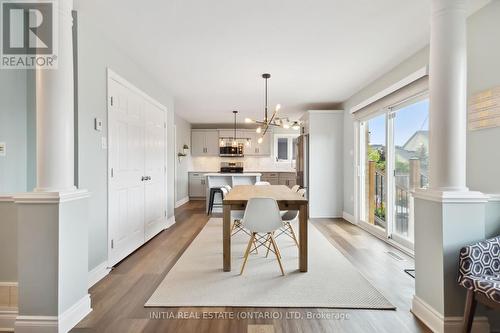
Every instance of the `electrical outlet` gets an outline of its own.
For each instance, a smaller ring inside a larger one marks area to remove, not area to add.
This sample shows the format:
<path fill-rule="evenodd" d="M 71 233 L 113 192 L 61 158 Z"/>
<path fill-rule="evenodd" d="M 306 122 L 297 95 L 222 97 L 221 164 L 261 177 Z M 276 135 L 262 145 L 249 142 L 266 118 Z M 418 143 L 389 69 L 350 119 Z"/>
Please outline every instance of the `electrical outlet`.
<path fill-rule="evenodd" d="M 94 120 L 94 127 L 96 131 L 102 131 L 103 123 L 102 119 L 96 118 Z"/>

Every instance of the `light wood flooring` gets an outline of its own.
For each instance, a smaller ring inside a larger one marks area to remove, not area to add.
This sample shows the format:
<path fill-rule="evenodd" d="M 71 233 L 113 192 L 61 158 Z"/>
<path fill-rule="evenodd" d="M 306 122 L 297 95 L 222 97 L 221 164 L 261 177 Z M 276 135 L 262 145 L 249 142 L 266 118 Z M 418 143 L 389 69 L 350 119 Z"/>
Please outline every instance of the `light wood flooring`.
<path fill-rule="evenodd" d="M 339 249 L 365 277 L 397 307 L 397 311 L 324 309 L 208 308 L 144 308 L 144 304 L 178 259 L 207 222 L 208 218 L 204 211 L 204 201 L 192 201 L 175 210 L 177 224 L 164 231 L 123 261 L 106 277 L 90 289 L 93 311 L 72 330 L 73 333 L 108 332 L 180 332 L 184 333 L 197 332 L 231 333 L 314 332 L 431 332 L 410 313 L 411 298 L 414 292 L 414 280 L 402 270 L 406 268 L 413 268 L 413 260 L 385 243 L 357 227 L 341 219 L 320 219 L 312 221 L 335 247 Z M 178 313 L 182 313 L 184 317 L 202 316 L 204 312 L 208 314 L 218 313 L 224 317 L 217 319 L 189 318 L 179 318 Z M 227 316 L 254 317 L 249 319 L 228 319 Z M 404 260 L 400 261 L 389 255 L 389 250 Z M 326 283 L 336 283 L 333 275 Z M 266 319 L 266 316 L 280 316 L 280 319 L 270 318 Z M 287 315 L 301 318 L 286 318 Z M 151 318 L 156 315 L 161 318 Z"/>

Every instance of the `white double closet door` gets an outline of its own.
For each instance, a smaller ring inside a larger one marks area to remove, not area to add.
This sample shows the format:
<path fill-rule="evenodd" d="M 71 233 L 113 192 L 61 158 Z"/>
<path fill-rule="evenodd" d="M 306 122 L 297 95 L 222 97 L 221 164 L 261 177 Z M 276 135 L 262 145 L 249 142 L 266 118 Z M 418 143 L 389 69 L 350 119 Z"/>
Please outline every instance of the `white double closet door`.
<path fill-rule="evenodd" d="M 166 116 L 165 108 L 155 102 L 129 84 L 111 75 L 108 78 L 108 171 L 108 215 L 108 265 L 113 266 L 166 227 L 166 130 L 165 122 Z"/>

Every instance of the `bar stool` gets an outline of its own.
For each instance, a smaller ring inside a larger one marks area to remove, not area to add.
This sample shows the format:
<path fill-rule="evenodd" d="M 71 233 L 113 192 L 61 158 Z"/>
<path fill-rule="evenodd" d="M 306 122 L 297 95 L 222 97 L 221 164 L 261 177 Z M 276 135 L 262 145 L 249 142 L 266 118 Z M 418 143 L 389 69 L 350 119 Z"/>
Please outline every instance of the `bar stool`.
<path fill-rule="evenodd" d="M 207 215 L 210 215 L 212 212 L 214 205 L 214 204 L 215 194 L 218 193 L 220 194 L 222 199 L 223 199 L 224 195 L 222 190 L 221 187 L 212 187 L 211 189 L 210 187 L 209 201 L 209 205 Z M 220 204 L 215 204 L 217 207 L 221 207 L 222 209 L 222 203 Z"/>

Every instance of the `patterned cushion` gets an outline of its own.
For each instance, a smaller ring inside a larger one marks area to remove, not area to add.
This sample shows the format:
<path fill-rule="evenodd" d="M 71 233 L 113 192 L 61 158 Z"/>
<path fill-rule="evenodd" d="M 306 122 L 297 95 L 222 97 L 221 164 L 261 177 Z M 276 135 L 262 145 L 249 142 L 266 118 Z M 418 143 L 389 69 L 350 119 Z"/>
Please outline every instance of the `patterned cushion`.
<path fill-rule="evenodd" d="M 475 244 L 467 246 L 461 249 L 460 254 L 460 259 L 459 276 L 458 280 L 459 284 L 470 290 L 481 293 L 485 296 L 494 301 L 500 303 L 500 236 L 488 240 L 479 242 Z"/>

